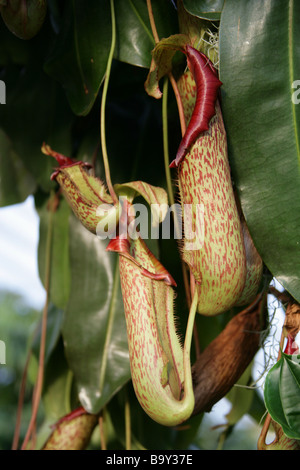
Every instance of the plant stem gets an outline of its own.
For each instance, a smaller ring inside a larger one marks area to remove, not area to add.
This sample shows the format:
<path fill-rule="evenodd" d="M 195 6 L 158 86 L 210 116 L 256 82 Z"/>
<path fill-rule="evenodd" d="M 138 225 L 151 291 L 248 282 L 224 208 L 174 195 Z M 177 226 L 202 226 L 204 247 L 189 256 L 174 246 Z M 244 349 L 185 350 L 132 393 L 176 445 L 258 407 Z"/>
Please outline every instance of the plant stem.
<path fill-rule="evenodd" d="M 104 410 L 102 410 L 98 420 L 99 425 L 100 439 L 101 450 L 107 450 L 106 440 L 104 426 Z"/>
<path fill-rule="evenodd" d="M 181 97 L 179 92 L 178 89 L 176 81 L 173 76 L 172 73 L 169 73 L 168 76 L 172 86 L 176 100 L 177 104 L 180 122 L 182 135 L 184 135 L 186 128 L 186 127 L 183 108 Z M 159 42 L 159 37 L 156 26 L 152 8 L 151 0 L 147 0 L 147 5 L 149 18 L 153 36 L 156 44 Z"/>
<path fill-rule="evenodd" d="M 130 405 L 130 399 L 129 401 L 127 386 L 125 386 L 125 442 L 126 450 L 131 450 L 131 424 Z"/>
<path fill-rule="evenodd" d="M 21 424 L 21 418 L 24 402 L 25 391 L 29 364 L 32 352 L 31 348 L 28 353 L 22 377 L 18 402 L 16 423 L 12 446 L 12 450 L 17 450 L 18 446 Z"/>
<path fill-rule="evenodd" d="M 168 84 L 167 78 L 165 78 L 163 88 L 162 108 L 163 130 L 164 161 L 168 195 L 170 204 L 174 206 L 174 197 L 169 164 L 168 136 L 167 115 Z M 182 100 L 178 88 L 177 83 L 172 73 L 168 73 L 168 77 L 172 86 L 177 104 L 182 136 L 185 134 L 186 129 L 186 125 Z M 187 302 L 189 307 L 191 306 L 191 300 L 194 295 L 194 282 L 193 275 L 190 273 L 191 286 L 190 287 L 187 266 L 181 261 L 183 278 Z M 159 43 L 159 38 L 156 26 L 152 8 L 151 0 L 147 0 L 148 14 L 155 43 Z M 198 357 L 200 353 L 200 349 L 197 328 L 196 324 L 194 324 L 194 335 L 196 355 Z M 179 233 L 179 220 L 173 212 L 173 214 L 175 229 L 175 233 Z"/>
<path fill-rule="evenodd" d="M 24 441 L 22 445 L 22 450 L 26 449 L 29 441 L 35 428 L 36 420 L 41 397 L 42 391 L 44 372 L 45 349 L 46 345 L 47 321 L 49 298 L 51 264 L 51 260 L 53 231 L 53 216 L 57 206 L 56 195 L 52 193 L 50 197 L 49 206 L 49 219 L 47 236 L 45 260 L 45 281 L 46 299 L 43 310 L 42 319 L 41 334 L 39 358 L 39 365 L 37 379 L 34 392 L 33 407 L 30 421 Z"/>
<path fill-rule="evenodd" d="M 271 417 L 269 413 L 267 415 L 261 431 L 258 441 L 258 448 L 263 447 L 266 443 L 266 439 L 271 422 Z"/>
<path fill-rule="evenodd" d="M 102 95 L 100 117 L 100 122 L 101 144 L 105 173 L 106 183 L 110 194 L 115 204 L 118 203 L 118 199 L 113 187 L 111 180 L 108 155 L 107 150 L 106 142 L 105 121 L 105 114 L 107 94 L 108 90 L 108 86 L 110 75 L 116 40 L 116 28 L 115 19 L 114 0 L 110 0 L 111 10 L 112 34 L 111 47 L 107 63 Z"/>
<path fill-rule="evenodd" d="M 168 95 L 168 79 L 165 77 L 163 86 L 162 107 L 162 113 L 163 135 L 163 139 L 164 161 L 165 171 L 167 187 L 168 195 L 171 206 L 175 203 L 171 178 L 171 175 L 169 165 L 169 156 L 168 133 L 168 121 L 167 123 L 168 117 L 167 109 Z M 175 216 L 175 224 L 178 225 L 178 220 Z M 176 225 L 176 233 L 177 231 L 178 227 Z"/>
<path fill-rule="evenodd" d="M 149 18 L 152 31 L 152 32 L 154 38 L 156 44 L 157 43 L 159 42 L 159 38 L 155 23 L 152 7 L 151 0 L 147 0 L 147 5 Z"/>
<path fill-rule="evenodd" d="M 168 80 L 166 77 L 163 85 L 162 108 L 163 136 L 164 161 L 165 171 L 169 201 L 171 205 L 175 204 L 174 196 L 171 178 L 171 174 L 169 164 L 169 157 L 168 134 L 168 115 L 167 111 L 168 91 Z M 189 279 L 187 268 L 184 262 L 181 259 L 182 272 L 185 291 L 188 307 L 190 308 L 191 304 L 191 300 L 194 295 L 194 278 L 190 272 L 190 284 Z M 194 325 L 194 337 L 196 357 L 198 357 L 200 353 L 200 348 L 196 322 Z M 173 211 L 173 216 L 176 234 L 180 233 L 179 221 L 177 215 Z M 178 91 L 176 83 L 174 79 L 176 86 L 177 91 Z M 185 129 L 182 131 L 185 132 Z M 184 114 L 183 117 L 184 120 Z"/>
<path fill-rule="evenodd" d="M 163 86 L 162 109 L 163 135 L 164 162 L 167 187 L 168 195 L 170 204 L 173 205 L 175 204 L 175 200 L 174 196 L 172 183 L 171 178 L 171 174 L 169 164 L 169 156 L 168 133 L 168 115 L 167 111 L 168 91 L 168 80 L 169 79 L 165 78 Z M 189 308 L 192 300 L 189 292 L 189 284 L 187 271 L 183 262 L 182 267 L 183 276 L 186 292 L 188 303 Z M 175 233 L 179 234 L 179 222 L 178 218 L 174 212 L 173 213 L 174 222 L 175 228 Z"/>
<path fill-rule="evenodd" d="M 171 73 L 170 72 L 169 77 L 173 90 L 176 99 L 179 117 L 181 129 L 181 131 L 182 137 L 185 133 L 186 129 L 186 125 L 183 107 L 182 101 L 178 88 L 177 83 L 175 79 Z"/>

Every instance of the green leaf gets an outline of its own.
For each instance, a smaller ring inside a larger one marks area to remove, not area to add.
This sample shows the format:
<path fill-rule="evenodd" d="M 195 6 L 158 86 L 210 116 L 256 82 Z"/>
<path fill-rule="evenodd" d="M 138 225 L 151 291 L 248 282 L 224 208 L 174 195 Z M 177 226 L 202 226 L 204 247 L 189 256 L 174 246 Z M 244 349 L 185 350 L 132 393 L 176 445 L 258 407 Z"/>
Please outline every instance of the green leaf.
<path fill-rule="evenodd" d="M 142 0 L 115 0 L 117 34 L 116 57 L 120 60 L 136 66 L 149 68 L 151 60 L 151 51 L 155 44 L 150 24 L 146 2 Z M 152 0 L 152 4 L 153 14 L 158 34 L 160 38 L 166 37 L 178 31 L 177 14 L 170 1 Z"/>
<path fill-rule="evenodd" d="M 224 0 L 183 0 L 184 7 L 189 13 L 203 19 L 212 20 L 219 20 L 221 15 L 222 9 L 224 4 Z"/>
<path fill-rule="evenodd" d="M 35 183 L 29 172 L 26 169 L 22 161 L 13 149 L 13 145 L 4 132 L 0 128 L 0 172 L 1 176 L 0 197 L 0 206 L 3 206 L 18 203 L 24 201 L 30 193 L 31 194 L 35 189 Z"/>
<path fill-rule="evenodd" d="M 264 393 L 265 403 L 269 413 L 274 420 L 281 425 L 284 432 L 289 438 L 300 439 L 300 356 L 290 356 L 282 353 L 282 357 L 271 369 L 267 375 L 265 383 Z"/>
<path fill-rule="evenodd" d="M 44 360 L 46 365 L 52 353 L 58 343 L 61 332 L 61 328 L 63 320 L 63 310 L 58 308 L 54 305 L 51 302 L 48 307 L 47 316 L 47 322 L 46 343 Z M 34 354 L 38 362 L 39 353 L 40 349 L 41 339 L 42 321 L 40 319 L 35 337 L 34 338 L 32 349 Z"/>
<path fill-rule="evenodd" d="M 104 76 L 111 43 L 111 17 L 109 0 L 102 0 L 101 5 L 98 0 L 89 0 L 88 5 L 80 0 L 69 0 L 66 5 L 64 18 L 53 48 L 45 64 L 45 71 L 53 78 L 59 81 L 65 90 L 67 98 L 74 113 L 80 115 L 85 115 L 89 113 L 95 101 Z"/>
<path fill-rule="evenodd" d="M 116 0 L 115 4 L 116 14 L 117 41 L 115 53 L 116 58 L 124 62 L 134 65 L 147 68 L 150 66 L 151 58 L 151 51 L 155 45 L 149 21 L 147 8 L 145 2 L 130 0 Z"/>
<path fill-rule="evenodd" d="M 21 159 L 25 168 L 32 176 L 43 190 L 48 191 L 54 187 L 54 183 L 49 179 L 53 168 L 53 161 L 42 154 L 41 149 L 43 141 L 55 148 L 59 149 L 61 153 L 70 154 L 70 131 L 74 118 L 69 107 L 63 91 L 60 86 L 48 77 L 41 69 L 37 59 L 35 62 L 21 69 L 11 65 L 6 68 L 3 78 L 6 84 L 7 97 L 6 104 L 1 107 L 0 125 L 8 137 L 11 143 L 11 148 Z"/>
<path fill-rule="evenodd" d="M 13 63 L 21 64 L 25 64 L 28 60 L 29 53 L 32 46 L 32 41 L 21 41 L 6 28 L 3 23 L 1 18 L 0 20 L 1 24 L 0 33 L 0 63 L 2 66 L 7 65 Z"/>
<path fill-rule="evenodd" d="M 62 197 L 55 212 L 49 212 L 49 199 L 41 203 L 37 202 L 37 208 L 40 219 L 38 257 L 39 275 L 45 287 L 47 248 L 47 242 L 49 226 L 52 231 L 51 240 L 51 251 L 49 291 L 49 300 L 59 308 L 64 309 L 68 301 L 70 288 L 69 246 L 69 221 L 70 209 L 66 201 Z"/>
<path fill-rule="evenodd" d="M 105 252 L 107 241 L 103 241 L 86 230 L 75 217 L 71 217 L 70 229 L 71 233 L 70 241 L 71 285 L 70 299 L 65 312 L 63 331 L 67 360 L 77 382 L 80 401 L 88 412 L 97 413 L 110 399 L 130 378 L 129 359 L 126 326 L 121 293 L 119 283 L 119 274 L 117 258 L 113 253 Z"/>
<path fill-rule="evenodd" d="M 52 353 L 45 370 L 45 376 L 43 388 L 43 402 L 45 414 L 47 421 L 51 423 L 52 425 L 62 417 L 71 411 L 71 394 L 72 374 L 68 367 L 64 354 L 63 344 L 61 338 L 52 352 Z"/>
<path fill-rule="evenodd" d="M 299 137 L 300 107 L 293 103 L 294 81 L 300 77 L 300 51 L 299 47 L 300 33 L 297 23 L 300 13 L 300 2 L 286 2 L 282 0 L 270 0 L 267 4 L 260 0 L 234 2 L 227 0 L 222 14 L 220 32 L 220 78 L 223 83 L 223 110 L 228 137 L 230 162 L 246 220 L 255 244 L 269 270 L 296 300 L 300 301 L 300 204 Z"/>
<path fill-rule="evenodd" d="M 280 387 L 280 393 L 283 407 L 289 427 L 296 432 L 295 438 L 300 438 L 300 361 L 300 356 L 297 357 L 297 361 L 295 358 L 286 356 L 283 361 L 280 380 L 281 380 Z"/>

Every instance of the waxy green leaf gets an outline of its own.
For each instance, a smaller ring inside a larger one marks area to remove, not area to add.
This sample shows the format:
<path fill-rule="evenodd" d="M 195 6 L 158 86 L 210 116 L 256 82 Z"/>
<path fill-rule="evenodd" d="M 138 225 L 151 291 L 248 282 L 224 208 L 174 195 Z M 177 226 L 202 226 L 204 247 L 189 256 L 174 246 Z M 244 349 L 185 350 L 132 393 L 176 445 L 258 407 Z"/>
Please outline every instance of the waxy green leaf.
<path fill-rule="evenodd" d="M 70 154 L 70 130 L 74 120 L 74 116 L 71 112 L 63 91 L 60 86 L 48 77 L 41 69 L 41 64 L 37 61 L 21 68 L 10 64 L 5 69 L 3 80 L 8 83 L 6 87 L 6 104 L 1 106 L 0 125 L 10 141 L 11 151 L 15 152 L 21 159 L 24 167 L 34 179 L 37 185 L 47 192 L 56 185 L 49 179 L 54 165 L 52 160 L 41 155 L 41 147 L 44 140 L 54 148 L 59 148 L 62 153 Z"/>
<path fill-rule="evenodd" d="M 106 70 L 106 65 L 111 43 L 111 25 L 110 4 L 109 0 L 102 0 L 102 5 L 100 9 L 98 0 L 90 0 L 87 4 L 79 0 L 73 0 L 66 3 L 64 19 L 52 50 L 45 64 L 45 70 L 51 77 L 60 82 L 66 93 L 67 98 L 74 113 L 80 115 L 88 114 L 95 101 Z"/>
<path fill-rule="evenodd" d="M 27 64 L 29 55 L 32 51 L 32 43 L 35 41 L 21 41 L 6 28 L 0 18 L 1 25 L 0 32 L 0 62 L 2 66 L 10 64 Z"/>
<path fill-rule="evenodd" d="M 69 216 L 71 211 L 66 201 L 62 198 L 54 212 L 49 211 L 49 201 L 48 199 L 42 203 L 37 202 L 37 208 L 40 219 L 39 234 L 38 260 L 39 268 L 39 274 L 45 288 L 45 285 L 47 276 L 46 272 L 47 266 L 47 248 L 51 250 L 50 260 L 49 300 L 57 307 L 63 309 L 66 305 L 69 297 L 70 287 L 69 245 Z M 48 242 L 49 230 L 51 231 L 50 236 L 51 240 L 50 247 L 47 246 Z"/>
<path fill-rule="evenodd" d="M 150 66 L 151 58 L 151 51 L 155 44 L 150 24 L 147 6 L 145 0 L 115 0 L 117 35 L 117 42 L 115 56 L 118 60 L 129 63 L 133 65 L 147 68 Z M 159 37 L 162 38 L 169 36 L 178 30 L 177 19 L 177 12 L 170 1 L 152 0 L 152 6 L 154 18 Z"/>
<path fill-rule="evenodd" d="M 35 189 L 35 182 L 34 180 L 24 166 L 23 162 L 13 149 L 13 144 L 4 132 L 0 128 L 0 172 L 1 176 L 0 197 L 0 206 L 3 206 L 18 203 L 24 201 L 28 195 L 32 193 Z"/>
<path fill-rule="evenodd" d="M 49 360 L 59 341 L 61 333 L 61 328 L 63 320 L 63 310 L 56 307 L 53 303 L 49 303 L 47 311 L 47 323 L 46 340 L 45 353 L 44 360 L 46 365 Z M 38 360 L 41 342 L 42 328 L 42 319 L 40 319 L 38 326 L 37 331 L 34 338 L 32 348 L 33 353 Z"/>
<path fill-rule="evenodd" d="M 264 392 L 265 404 L 273 420 L 281 425 L 284 432 L 289 438 L 296 439 L 300 439 L 300 355 L 290 356 L 282 353 L 282 357 L 270 370 L 266 378 Z"/>
<path fill-rule="evenodd" d="M 191 14 L 203 19 L 212 20 L 219 20 L 221 15 L 222 9 L 224 4 L 224 0 L 183 0 L 183 4 L 186 10 Z"/>
<path fill-rule="evenodd" d="M 63 416 L 71 411 L 72 404 L 71 400 L 72 378 L 72 374 L 68 367 L 64 353 L 63 343 L 60 336 L 55 347 L 51 352 L 52 352 L 45 369 L 45 374 L 43 392 L 43 403 L 48 422 L 51 426 Z M 52 430 L 48 429 L 48 433 Z"/>
<path fill-rule="evenodd" d="M 127 337 L 123 304 L 119 283 L 119 273 L 116 254 L 106 252 L 107 240 L 100 240 L 96 236 L 87 231 L 76 218 L 72 216 L 70 226 L 70 246 L 71 284 L 70 299 L 66 309 L 64 323 L 62 328 L 67 360 L 77 382 L 79 396 L 82 406 L 91 413 L 97 413 L 110 399 L 130 378 L 129 359 Z"/>
<path fill-rule="evenodd" d="M 300 30 L 297 23 L 300 13 L 300 2 L 286 2 L 282 0 L 271 0 L 267 2 L 259 0 L 237 2 L 228 0 L 225 4 L 221 19 L 219 47 L 220 47 L 220 79 L 223 83 L 222 89 L 223 95 L 222 105 L 229 146 L 229 157 L 234 179 L 248 227 L 256 247 L 263 260 L 271 272 L 285 288 L 296 300 L 300 300 L 300 147 L 300 108 L 295 93 L 295 81 L 300 78 Z"/>

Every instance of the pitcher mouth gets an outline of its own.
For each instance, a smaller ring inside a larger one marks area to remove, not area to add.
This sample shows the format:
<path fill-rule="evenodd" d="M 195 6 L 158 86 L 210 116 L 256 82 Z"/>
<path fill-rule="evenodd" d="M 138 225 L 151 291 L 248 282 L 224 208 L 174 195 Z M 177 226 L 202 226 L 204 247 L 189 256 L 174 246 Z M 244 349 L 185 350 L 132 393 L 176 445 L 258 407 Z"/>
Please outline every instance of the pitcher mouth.
<path fill-rule="evenodd" d="M 73 159 L 53 150 L 51 147 L 44 142 L 41 148 L 42 153 L 43 153 L 48 156 L 52 156 L 56 160 L 59 165 L 52 174 L 51 176 L 51 180 L 55 180 L 61 169 L 70 168 L 70 167 L 78 165 L 84 167 L 88 169 L 92 168 L 92 165 L 89 163 L 81 161 L 76 161 Z"/>
<path fill-rule="evenodd" d="M 117 236 L 109 242 L 106 251 L 116 252 L 125 257 L 131 261 L 141 270 L 141 274 L 151 279 L 158 281 L 162 281 L 169 285 L 173 287 L 178 287 L 175 281 L 168 271 L 164 267 L 157 259 L 147 246 L 143 239 L 140 237 L 135 241 L 119 236 Z M 151 262 L 153 267 L 153 272 L 143 266 L 142 262 L 131 253 L 132 243 L 140 244 L 140 248 L 144 250 L 148 258 Z"/>

